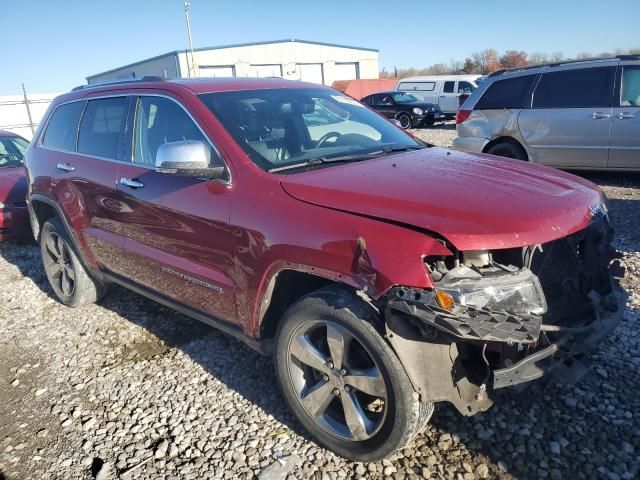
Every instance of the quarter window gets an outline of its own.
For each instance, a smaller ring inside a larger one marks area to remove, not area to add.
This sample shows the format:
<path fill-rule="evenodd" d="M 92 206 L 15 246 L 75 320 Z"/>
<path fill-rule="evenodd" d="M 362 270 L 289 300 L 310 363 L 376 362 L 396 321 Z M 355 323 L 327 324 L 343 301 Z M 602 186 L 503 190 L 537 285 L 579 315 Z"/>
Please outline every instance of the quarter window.
<path fill-rule="evenodd" d="M 75 151 L 75 145 L 78 122 L 84 105 L 84 101 L 79 101 L 61 105 L 57 107 L 51 116 L 46 129 L 42 143 L 44 146 L 67 151 Z"/>
<path fill-rule="evenodd" d="M 453 93 L 454 91 L 455 82 L 453 81 L 447 81 L 444 83 L 443 92 L 444 93 Z"/>
<path fill-rule="evenodd" d="M 622 78 L 621 103 L 619 104 L 623 107 L 640 107 L 640 67 L 624 67 Z"/>
<path fill-rule="evenodd" d="M 172 100 L 162 97 L 147 96 L 138 98 L 135 120 L 133 155 L 133 163 L 154 166 L 158 149 L 162 144 L 190 140 L 201 141 L 210 148 L 210 159 L 217 159 L 210 144 L 198 127 L 182 107 Z M 222 165 L 221 159 L 216 165 Z"/>
<path fill-rule="evenodd" d="M 599 68 L 579 69 L 553 72 L 543 74 L 534 93 L 533 108 L 574 108 L 607 107 L 612 105 L 613 80 L 615 71 L 614 67 L 597 67 Z"/>
<path fill-rule="evenodd" d="M 495 81 L 487 90 L 482 96 L 477 103 L 475 107 L 476 110 L 509 109 L 514 109 L 525 108 L 526 99 L 533 80 L 536 76 L 530 75 Z"/>
<path fill-rule="evenodd" d="M 127 97 L 114 97 L 102 99 L 89 100 L 81 121 L 78 140 L 78 152 L 90 155 L 111 159 L 117 159 L 118 147 L 125 120 L 127 108 Z"/>

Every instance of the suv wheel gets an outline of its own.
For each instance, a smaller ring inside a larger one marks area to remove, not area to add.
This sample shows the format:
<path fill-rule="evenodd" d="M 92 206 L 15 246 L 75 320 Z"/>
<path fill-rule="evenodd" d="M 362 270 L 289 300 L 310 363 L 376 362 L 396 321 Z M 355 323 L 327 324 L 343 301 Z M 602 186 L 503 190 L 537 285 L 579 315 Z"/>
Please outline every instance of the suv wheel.
<path fill-rule="evenodd" d="M 413 124 L 412 120 L 410 116 L 406 114 L 400 114 L 397 118 L 400 124 L 401 128 L 405 129 L 409 129 L 412 128 Z"/>
<path fill-rule="evenodd" d="M 62 223 L 58 218 L 52 218 L 45 222 L 42 228 L 40 236 L 40 248 L 45 272 L 51 286 L 59 300 L 64 304 L 70 307 L 76 307 L 96 302 L 106 293 L 106 286 L 91 277 L 79 260 L 73 249 L 72 244 Z"/>
<path fill-rule="evenodd" d="M 527 160 L 527 156 L 526 153 L 522 147 L 514 143 L 510 142 L 502 142 L 494 145 L 489 148 L 486 152 L 488 154 L 514 159 L 521 160 Z"/>
<path fill-rule="evenodd" d="M 306 296 L 289 308 L 280 323 L 274 357 L 277 376 L 284 396 L 294 413 L 319 444 L 345 457 L 358 461 L 375 461 L 386 457 L 407 444 L 428 419 L 398 358 L 373 325 L 380 320 L 372 307 L 352 293 L 341 288 L 327 287 Z M 433 408 L 428 405 L 429 416 Z"/>

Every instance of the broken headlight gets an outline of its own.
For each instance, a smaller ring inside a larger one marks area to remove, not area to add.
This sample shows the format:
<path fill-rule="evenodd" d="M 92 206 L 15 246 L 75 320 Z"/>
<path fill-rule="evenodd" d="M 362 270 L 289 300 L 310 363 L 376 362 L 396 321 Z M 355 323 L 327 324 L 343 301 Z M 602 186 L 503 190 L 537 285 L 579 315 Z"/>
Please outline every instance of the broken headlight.
<path fill-rule="evenodd" d="M 538 278 L 527 268 L 510 270 L 506 268 L 476 269 L 461 265 L 445 273 L 447 274 L 437 283 L 437 289 L 450 295 L 453 300 L 454 305 L 467 306 L 483 309 L 504 311 L 516 314 L 532 314 L 541 315 L 546 312 L 547 306 L 544 294 Z"/>

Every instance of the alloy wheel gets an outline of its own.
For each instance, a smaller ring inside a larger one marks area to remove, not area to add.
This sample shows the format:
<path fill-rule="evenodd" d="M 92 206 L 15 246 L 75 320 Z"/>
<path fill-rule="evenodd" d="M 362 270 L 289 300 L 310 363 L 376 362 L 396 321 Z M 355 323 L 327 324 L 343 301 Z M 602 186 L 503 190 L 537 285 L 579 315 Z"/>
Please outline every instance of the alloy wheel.
<path fill-rule="evenodd" d="M 46 270 L 52 285 L 57 294 L 67 297 L 70 297 L 75 292 L 75 283 L 76 277 L 69 249 L 63 238 L 55 232 L 51 231 L 47 233 L 45 240 L 45 257 L 44 259 Z"/>
<path fill-rule="evenodd" d="M 301 325 L 296 329 L 288 345 L 287 352 L 289 377 L 296 391 L 299 402 L 306 412 L 321 428 L 339 438 L 354 441 L 364 441 L 373 437 L 381 429 L 387 414 L 388 398 L 387 389 L 384 378 L 377 362 L 356 334 L 336 322 L 327 320 L 315 320 Z"/>

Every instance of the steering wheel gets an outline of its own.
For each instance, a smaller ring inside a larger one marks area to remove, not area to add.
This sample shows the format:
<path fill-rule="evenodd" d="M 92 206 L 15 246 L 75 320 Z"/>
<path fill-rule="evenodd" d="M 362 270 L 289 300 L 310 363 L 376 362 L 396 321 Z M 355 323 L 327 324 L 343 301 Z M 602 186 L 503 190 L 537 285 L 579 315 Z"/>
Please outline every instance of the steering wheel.
<path fill-rule="evenodd" d="M 326 141 L 332 138 L 338 138 L 343 135 L 342 134 L 338 132 L 333 131 L 325 134 L 318 140 L 316 144 L 316 148 L 320 148 Z"/>

